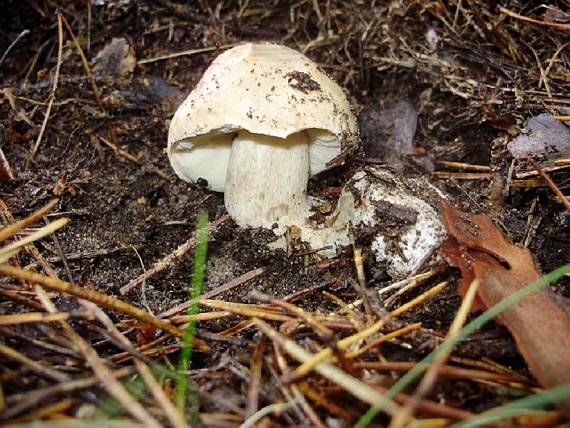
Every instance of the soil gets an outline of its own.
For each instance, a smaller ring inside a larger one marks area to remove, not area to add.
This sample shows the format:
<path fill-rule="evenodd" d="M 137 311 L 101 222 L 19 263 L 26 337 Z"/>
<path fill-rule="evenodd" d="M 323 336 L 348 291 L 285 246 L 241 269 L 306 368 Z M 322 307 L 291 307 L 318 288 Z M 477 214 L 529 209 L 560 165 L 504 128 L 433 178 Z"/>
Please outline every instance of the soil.
<path fill-rule="evenodd" d="M 504 189 L 511 159 L 505 145 L 524 125 L 527 118 L 546 109 L 532 97 L 518 100 L 509 91 L 461 95 L 460 81 L 471 79 L 490 84 L 503 76 L 505 87 L 539 89 L 536 66 L 526 71 L 525 59 L 507 55 L 506 42 L 523 30 L 545 63 L 557 46 L 539 38 L 544 30 L 533 26 L 508 28 L 505 40 L 493 42 L 491 36 L 475 51 L 476 35 L 453 41 L 435 9 L 412 2 L 408 7 L 397 1 L 389 8 L 377 5 L 376 17 L 391 30 L 374 23 L 374 33 L 365 46 L 357 42 L 363 31 L 352 3 L 337 1 L 317 12 L 310 2 L 274 2 L 268 9 L 263 2 L 229 2 L 221 7 L 217 2 L 131 1 L 91 1 L 92 23 L 88 30 L 83 1 L 8 1 L 0 20 L 0 53 L 26 28 L 31 30 L 9 53 L 0 68 L 4 98 L 0 106 L 1 148 L 17 177 L 1 183 L 0 196 L 16 219 L 23 218 L 56 197 L 60 201 L 48 220 L 66 216 L 72 222 L 56 233 L 57 241 L 47 238 L 36 244 L 41 253 L 51 261 L 61 278 L 118 297 L 119 289 L 191 237 L 198 211 L 206 210 L 211 221 L 225 214 L 223 196 L 196 184 L 183 182 L 172 171 L 165 153 L 167 129 L 178 99 L 193 88 L 210 62 L 228 45 L 251 40 L 275 40 L 305 51 L 345 88 L 357 112 L 407 99 L 418 111 L 418 126 L 414 142 L 418 156 L 406 154 L 404 173 L 429 175 L 437 159 L 491 166 L 491 179 L 474 180 L 432 179 L 462 210 L 488 213 L 514 242 L 528 245 L 544 273 L 570 262 L 570 217 L 547 187 Z M 204 292 L 256 268 L 265 267 L 265 273 L 215 298 L 233 302 L 257 302 L 248 295 L 253 288 L 280 299 L 321 284 L 323 288 L 294 300 L 298 306 L 312 311 L 331 312 L 337 307 L 320 293 L 323 289 L 350 303 L 359 296 L 345 278 L 356 278 L 350 249 L 340 249 L 334 262 L 323 268 L 323 260 L 299 247 L 290 252 L 269 249 L 266 244 L 275 239 L 271 231 L 239 228 L 230 219 L 210 235 Z M 188 49 L 212 48 L 206 51 L 136 65 L 132 74 L 110 75 L 101 70 L 93 75 L 104 104 L 99 106 L 72 41 L 66 33 L 56 98 L 36 155 L 31 157 L 51 91 L 57 59 L 56 8 L 66 17 L 90 60 L 114 37 L 126 38 L 138 61 Z M 383 355 L 393 360 L 412 361 L 433 347 L 433 339 L 443 337 L 461 301 L 455 292 L 459 273 L 433 258 L 427 266 L 438 267 L 441 273 L 392 302 L 395 307 L 446 279 L 451 284 L 443 293 L 401 318 L 406 323 L 419 322 L 434 334 L 410 340 L 411 346 L 388 345 Z M 122 299 L 158 314 L 187 300 L 193 257 L 191 251 Z M 486 356 L 525 374 L 527 369 L 506 329 L 492 325 L 458 349 L 458 354 L 475 359 Z M 460 383 L 440 385 L 437 392 L 461 408 L 477 412 L 497 404 L 497 394 L 482 385 Z M 342 166 L 311 179 L 309 193 L 326 198 L 334 206 L 339 189 L 368 159 L 359 151 Z M 393 280 L 374 265 L 374 259 L 364 247 L 365 269 L 371 290 L 390 284 Z M 417 62 L 414 67 L 405 64 L 410 58 L 402 45 L 451 63 L 446 65 Z M 236 323 L 235 318 L 198 324 L 203 331 L 219 332 Z M 424 36 L 432 28 L 440 35 L 436 55 L 428 50 Z M 551 91 L 558 95 L 569 89 L 552 69 Z M 570 181 L 564 170 L 551 176 L 567 194 Z M 570 284 L 566 278 L 554 287 L 559 294 L 570 298 Z M 201 356 L 193 362 L 196 369 L 208 367 L 216 357 Z M 204 411 L 228 411 L 229 407 L 211 400 Z M 319 41 L 323 26 L 339 36 Z M 226 399 L 240 389 L 235 383 L 227 384 Z M 21 254 L 22 266 L 37 263 L 30 255 Z M 57 247 L 59 241 L 69 267 L 67 272 Z M 210 398 L 225 392 L 211 385 Z M 556 114 L 558 105 L 548 104 L 546 110 Z M 164 94 L 154 96 L 157 86 L 164 85 Z M 313 83 L 297 75 L 300 86 Z M 510 119 L 507 127 L 498 124 L 499 118 Z M 560 56 L 563 64 L 569 65 L 566 51 Z M 327 9 L 329 24 L 319 18 Z M 458 81 L 448 78 L 458 68 Z M 8 386 L 5 394 L 20 392 Z M 521 6 L 513 1 L 511 7 L 520 11 Z M 526 46 L 523 54 L 534 58 Z M 26 390 L 42 384 L 34 381 Z M 123 315 L 112 313 L 116 321 Z"/>

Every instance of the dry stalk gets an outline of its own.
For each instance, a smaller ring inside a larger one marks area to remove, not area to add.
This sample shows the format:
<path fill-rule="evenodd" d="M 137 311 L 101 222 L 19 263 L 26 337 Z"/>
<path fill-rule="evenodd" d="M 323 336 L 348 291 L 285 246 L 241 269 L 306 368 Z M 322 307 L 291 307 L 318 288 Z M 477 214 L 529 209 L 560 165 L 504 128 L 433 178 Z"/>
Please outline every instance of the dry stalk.
<path fill-rule="evenodd" d="M 193 249 L 196 244 L 196 234 L 194 231 L 192 235 L 185 243 L 181 245 L 173 252 L 154 264 L 151 269 L 148 270 L 143 274 L 129 282 L 129 283 L 120 289 L 120 293 L 124 295 L 141 284 L 148 279 L 169 266 L 177 259 L 181 257 Z M 225 215 L 208 224 L 208 237 L 218 229 L 218 227 L 229 219 L 229 215 Z"/>
<path fill-rule="evenodd" d="M 470 369 L 454 366 L 444 365 L 439 367 L 438 371 L 438 375 L 446 378 L 463 380 L 486 381 L 512 384 L 521 382 L 520 376 L 507 373 L 498 373 L 486 370 Z M 380 361 L 376 362 L 368 362 L 356 362 L 354 365 L 355 369 L 361 369 L 381 371 L 386 371 L 407 372 L 413 369 L 417 364 L 413 362 L 384 362 Z M 526 381 L 527 386 L 530 383 Z"/>
<path fill-rule="evenodd" d="M 206 306 L 244 316 L 260 318 L 275 321 L 288 321 L 293 319 L 292 317 L 279 313 L 274 310 L 262 306 L 220 301 L 205 299 L 200 299 L 200 304 Z"/>
<path fill-rule="evenodd" d="M 19 240 L 15 241 L 8 245 L 1 248 L 0 251 L 0 263 L 4 263 L 8 262 L 10 258 L 18 253 L 22 247 L 24 247 L 33 242 L 51 234 L 68 223 L 68 218 L 61 218 L 50 223 L 33 233 Z"/>
<path fill-rule="evenodd" d="M 31 224 L 40 219 L 49 212 L 57 205 L 58 201 L 56 198 L 34 213 L 27 217 L 23 219 L 13 223 L 1 229 L 0 230 L 0 241 L 3 241 L 7 239 L 12 237 L 15 233 Z M 5 205 L 2 201 L 2 205 L 6 206 Z"/>
<path fill-rule="evenodd" d="M 537 162 L 535 162 L 532 158 L 528 157 L 528 160 L 536 170 L 543 178 L 546 182 L 548 186 L 551 190 L 557 197 L 564 206 L 566 210 L 570 212 L 570 202 L 568 199 L 554 182 L 546 173 Z"/>
<path fill-rule="evenodd" d="M 38 403 L 45 401 L 60 394 L 64 394 L 91 387 L 100 383 L 99 379 L 95 376 L 88 378 L 73 380 L 56 384 L 52 386 L 41 388 L 25 394 L 16 394 L 6 397 L 6 401 L 11 406 L 2 413 L 0 419 L 7 420 L 29 409 L 38 407 Z M 127 367 L 116 370 L 111 373 L 113 377 L 119 379 L 126 376 L 131 375 L 134 371 L 132 367 Z"/>
<path fill-rule="evenodd" d="M 148 313 L 132 305 L 117 299 L 92 290 L 88 290 L 57 279 L 48 277 L 36 273 L 25 271 L 5 264 L 0 266 L 0 273 L 10 277 L 38 284 L 47 289 L 67 293 L 102 306 L 131 316 L 139 320 L 154 326 L 167 332 L 176 337 L 183 338 L 185 332 L 169 323 L 154 317 Z M 195 337 L 192 345 L 203 351 L 208 350 L 210 346 Z"/>
<path fill-rule="evenodd" d="M 370 405 L 381 408 L 387 413 L 391 415 L 396 414 L 399 408 L 397 404 L 381 395 L 373 388 L 359 380 L 347 374 L 338 368 L 326 362 L 320 362 L 314 366 L 315 371 L 332 382 L 340 386 L 360 400 Z M 314 355 L 304 349 L 291 340 L 286 338 L 263 321 L 255 318 L 254 322 L 263 333 L 269 338 L 276 343 L 295 359 L 301 362 L 306 362 L 313 359 Z"/>
<path fill-rule="evenodd" d="M 391 421 L 390 428 L 400 428 L 406 425 L 411 419 L 415 410 L 420 402 L 430 391 L 437 380 L 438 371 L 445 363 L 449 355 L 452 351 L 452 347 L 439 353 L 430 365 L 415 392 L 411 400 L 403 406 Z M 453 321 L 449 329 L 446 340 L 451 340 L 457 335 L 463 326 L 469 314 L 477 293 L 479 286 L 479 280 L 475 279 L 471 284 Z"/>
<path fill-rule="evenodd" d="M 10 325 L 30 323 L 39 323 L 37 322 L 45 323 L 69 320 L 71 316 L 67 313 L 59 312 L 60 313 L 49 314 L 41 312 L 27 312 L 29 313 L 24 313 L 8 315 L 0 315 L 0 325 Z"/>
<path fill-rule="evenodd" d="M 0 344 L 0 355 L 15 361 L 41 376 L 59 382 L 65 382 L 70 380 L 68 375 L 48 366 L 31 359 L 18 351 L 6 345 Z"/>
<path fill-rule="evenodd" d="M 355 334 L 344 338 L 338 341 L 336 345 L 338 349 L 346 349 L 350 346 L 375 334 L 385 325 L 388 320 L 396 317 L 423 302 L 436 295 L 444 289 L 448 282 L 442 282 L 405 304 L 394 310 L 371 326 L 366 329 Z M 331 348 L 326 348 L 313 356 L 313 359 L 303 362 L 293 373 L 294 378 L 299 378 L 304 376 L 313 370 L 315 364 L 319 363 L 330 357 L 333 353 Z"/>
<path fill-rule="evenodd" d="M 113 376 L 112 372 L 90 344 L 72 329 L 67 322 L 62 321 L 61 324 L 67 336 L 77 349 L 84 357 L 96 376 L 109 393 L 125 407 L 129 413 L 148 428 L 161 428 L 160 423 L 152 416 L 147 412 L 145 408 L 130 395 L 122 384 Z M 36 286 L 36 292 L 39 299 L 50 313 L 56 313 L 57 309 L 46 293 L 40 286 Z"/>
<path fill-rule="evenodd" d="M 158 315 L 159 318 L 169 318 L 173 315 L 187 309 L 193 305 L 199 303 L 200 299 L 211 299 L 220 294 L 243 284 L 257 277 L 266 271 L 264 268 L 257 268 L 242 275 L 208 292 L 197 298 L 185 302 Z"/>
<path fill-rule="evenodd" d="M 185 428 L 186 424 L 182 413 L 176 409 L 154 377 L 148 365 L 143 361 L 136 357 L 134 360 L 136 367 L 152 394 L 155 400 L 160 406 L 171 423 L 174 428 Z M 128 347 L 132 347 L 132 343 L 124 334 L 119 331 L 107 314 L 94 304 L 90 302 L 83 301 L 82 303 L 90 310 L 94 312 L 95 316 L 114 337 L 123 344 Z"/>
<path fill-rule="evenodd" d="M 90 82 L 93 92 L 94 92 L 97 103 L 102 110 L 104 110 L 104 106 L 101 97 L 100 92 L 97 86 L 90 67 L 89 62 L 86 57 L 80 44 L 66 19 L 63 15 L 60 15 L 65 26 L 72 40 L 81 59 L 84 70 L 87 77 Z"/>
<path fill-rule="evenodd" d="M 175 58 L 183 56 L 191 56 L 196 54 L 225 49 L 235 46 L 235 44 L 226 44 L 228 45 L 205 47 L 206 48 L 193 49 L 177 52 L 167 54 L 155 57 L 149 58 L 144 59 L 137 61 L 137 65 L 141 65 L 159 61 Z"/>
<path fill-rule="evenodd" d="M 570 24 L 568 24 L 546 21 L 542 21 L 531 18 L 521 15 L 506 8 L 500 6 L 499 8 L 500 12 L 517 19 L 531 23 L 552 28 L 553 29 L 563 31 L 570 31 Z"/>
<path fill-rule="evenodd" d="M 38 150 L 43 138 L 51 112 L 52 107 L 55 100 L 55 94 L 57 89 L 59 78 L 60 69 L 62 61 L 63 49 L 63 39 L 62 16 L 59 12 L 57 16 L 58 32 L 58 51 L 56 68 L 54 76 L 54 81 L 49 101 L 40 131 L 31 152 L 30 159 L 33 159 Z"/>
<path fill-rule="evenodd" d="M 4 240 L 12 236 L 18 230 L 38 220 L 42 216 L 53 208 L 57 204 L 57 200 L 53 200 L 37 212 L 17 222 L 15 220 L 4 201 L 0 198 L 0 209 L 6 218 L 6 220 L 12 223 L 12 224 L 0 230 L 0 235 L 2 235 Z M 25 250 L 34 257 L 44 270 L 47 275 L 51 277 L 57 278 L 57 275 L 53 269 L 38 250 L 33 243 L 31 243 L 25 246 Z"/>
<path fill-rule="evenodd" d="M 382 344 L 395 338 L 403 336 L 413 331 L 415 331 L 421 328 L 421 323 L 415 323 L 386 334 L 381 337 L 358 349 L 354 351 L 347 354 L 347 357 L 354 358 L 368 351 L 377 347 Z"/>

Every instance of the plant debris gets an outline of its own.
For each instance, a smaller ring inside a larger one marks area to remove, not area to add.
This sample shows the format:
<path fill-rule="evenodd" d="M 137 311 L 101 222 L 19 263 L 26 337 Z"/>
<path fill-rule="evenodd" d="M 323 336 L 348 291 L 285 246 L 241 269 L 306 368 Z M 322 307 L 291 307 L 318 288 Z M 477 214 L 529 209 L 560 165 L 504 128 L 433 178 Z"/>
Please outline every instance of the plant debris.
<path fill-rule="evenodd" d="M 225 218 L 223 195 L 208 191 L 204 182 L 184 183 L 171 171 L 164 149 L 171 116 L 182 97 L 193 89 L 213 59 L 227 49 L 248 42 L 272 41 L 302 52 L 343 87 L 362 126 L 365 143 L 381 143 L 383 152 L 358 151 L 308 184 L 307 195 L 317 202 L 313 217 L 322 223 L 336 209 L 342 190 L 356 173 L 373 165 L 408 184 L 407 193 L 424 200 L 415 183 L 426 182 L 439 190 L 425 200 L 436 221 L 441 194 L 465 212 L 486 213 L 511 241 L 528 249 L 537 263 L 519 266 L 511 242 L 487 242 L 479 250 L 455 242 L 452 248 L 475 259 L 481 284 L 478 294 L 480 307 L 492 300 L 542 271 L 546 273 L 570 262 L 570 217 L 561 202 L 568 199 L 570 157 L 543 145 L 531 155 L 544 174 L 510 148 L 515 140 L 534 137 L 533 119 L 545 117 L 556 131 L 549 141 L 564 135 L 570 116 L 567 2 L 557 0 L 544 4 L 511 0 L 500 2 L 426 1 L 354 2 L 345 0 L 278 2 L 251 0 L 235 2 L 157 0 L 6 1 L 0 19 L 0 147 L 0 231 L 3 259 L 0 294 L 0 421 L 4 424 L 44 423 L 48 426 L 101 426 L 110 419 L 109 426 L 184 426 L 172 405 L 177 384 L 173 373 L 182 345 L 179 337 L 189 321 L 197 321 L 196 348 L 187 375 L 200 407 L 193 415 L 205 427 L 272 426 L 351 426 L 427 354 L 447 339 L 461 303 L 458 274 L 435 254 L 400 276 L 369 249 L 377 230 L 355 227 L 355 247 L 328 247 L 333 258 L 325 259 L 296 240 L 297 231 L 289 230 L 287 251 L 271 249 L 272 231 L 237 227 L 230 219 L 216 223 L 209 238 L 203 296 L 188 300 L 197 212 L 207 210 L 211 222 Z M 469 335 L 430 376 L 428 388 L 416 393 L 412 385 L 395 396 L 388 410 L 398 412 L 411 401 L 415 409 L 410 424 L 438 426 L 464 420 L 522 397 L 530 398 L 562 368 L 544 368 L 560 351 L 552 324 L 563 318 L 542 319 L 561 310 L 550 300 L 570 298 L 570 279 L 567 275 L 542 294 L 505 313 L 519 331 L 492 325 Z M 404 204 L 380 202 L 374 209 L 386 222 L 376 226 L 391 237 L 391 256 L 398 254 L 397 242 L 421 216 Z M 560 408 L 552 406 L 505 420 L 504 426 L 556 426 L 568 420 Z M 290 76 L 297 95 L 319 96 L 311 76 Z M 528 347 L 530 333 L 554 338 L 542 348 Z M 393 106 L 399 112 L 392 123 L 375 119 Z M 391 417 L 384 412 L 372 424 L 387 427 Z M 188 314 L 184 310 L 198 302 L 202 312 Z M 119 291 L 133 280 L 136 285 L 127 295 Z M 401 148 L 385 147 L 394 137 Z M 549 190 L 546 175 L 559 191 Z M 393 180 L 382 182 L 390 193 Z"/>
<path fill-rule="evenodd" d="M 451 238 L 442 245 L 442 252 L 452 265 L 461 268 L 462 280 L 461 292 L 464 293 L 475 279 L 479 280 L 480 284 L 477 294 L 479 298 L 480 309 L 490 308 L 506 298 L 527 284 L 537 280 L 540 276 L 532 255 L 527 249 L 516 246 L 509 242 L 485 214 L 473 215 L 457 210 L 448 201 L 442 201 L 444 222 Z M 544 288 L 499 315 L 498 320 L 508 328 L 513 335 L 521 353 L 525 358 L 532 372 L 543 387 L 549 388 L 570 383 L 570 344 L 568 340 L 570 333 L 570 314 L 560 304 L 551 288 Z M 570 416 L 570 400 L 558 403 L 561 410 Z"/>

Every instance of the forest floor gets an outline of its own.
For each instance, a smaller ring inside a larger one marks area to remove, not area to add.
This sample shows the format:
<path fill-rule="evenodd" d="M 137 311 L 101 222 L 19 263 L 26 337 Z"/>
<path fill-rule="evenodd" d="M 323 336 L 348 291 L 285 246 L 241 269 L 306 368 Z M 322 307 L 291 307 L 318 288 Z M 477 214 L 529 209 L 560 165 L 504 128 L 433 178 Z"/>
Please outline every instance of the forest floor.
<path fill-rule="evenodd" d="M 311 179 L 309 193 L 335 205 L 340 189 L 357 170 L 379 164 L 399 175 L 420 175 L 445 193 L 455 206 L 466 212 L 485 214 L 512 242 L 528 249 L 543 274 L 570 262 L 570 213 L 527 158 L 516 159 L 506 145 L 525 132 L 529 119 L 545 113 L 565 121 L 570 115 L 569 4 L 563 0 L 539 7 L 512 0 L 499 9 L 490 2 L 445 2 L 283 1 L 197 2 L 107 0 L 80 2 L 61 0 L 7 1 L 0 19 L 0 50 L 1 58 L 0 149 L 5 157 L 0 173 L 0 220 L 6 225 L 30 215 L 56 198 L 57 203 L 40 221 L 20 231 L 20 238 L 57 219 L 67 217 L 70 223 L 13 258 L 11 265 L 56 277 L 99 295 L 115 297 L 158 317 L 188 300 L 194 252 L 190 250 L 124 294 L 121 289 L 194 236 L 197 213 L 205 209 L 211 222 L 204 288 L 218 302 L 242 303 L 248 306 L 213 306 L 223 312 L 199 320 L 197 335 L 204 347 L 194 352 L 190 374 L 198 401 L 201 426 L 238 426 L 268 404 L 294 402 L 280 411 L 268 411 L 255 426 L 351 426 L 371 406 L 314 372 L 293 380 L 284 378 L 299 364 L 260 332 L 252 317 L 260 317 L 312 353 L 366 326 L 445 281 L 447 287 L 403 313 L 360 346 L 392 331 L 413 326 L 415 334 L 403 335 L 352 358 L 338 348 L 339 367 L 361 382 L 386 388 L 443 340 L 463 300 L 457 292 L 462 274 L 435 253 L 416 274 L 430 273 L 403 292 L 393 291 L 373 300 L 372 312 L 346 306 L 366 293 L 356 285 L 364 277 L 369 294 L 396 282 L 362 242 L 363 272 L 352 248 L 340 248 L 330 261 L 297 247 L 287 252 L 266 246 L 276 237 L 268 230 L 241 228 L 225 217 L 224 196 L 178 178 L 171 169 L 165 151 L 170 120 L 179 103 L 191 91 L 213 59 L 226 48 L 247 41 L 275 41 L 301 51 L 317 63 L 345 89 L 368 140 L 345 164 Z M 31 282 L 5 278 L 0 281 L 0 316 L 46 311 L 46 298 L 52 300 L 58 313 L 68 314 L 65 323 L 7 321 L 0 328 L 0 418 L 3 423 L 128 415 L 147 425 L 155 419 L 165 425 L 177 425 L 168 408 L 148 392 L 131 391 L 152 418 L 145 422 L 131 402 L 113 407 L 103 375 L 69 336 L 69 325 L 95 353 L 97 361 L 136 390 L 134 359 L 145 355 L 144 361 L 172 369 L 177 363 L 181 340 L 112 304 L 106 308 L 114 326 L 129 338 L 125 344 L 79 296 L 52 291 L 42 297 Z M 464 419 L 535 391 L 538 386 L 507 327 L 492 322 L 455 348 L 448 367 L 485 371 L 489 378 L 478 378 L 473 374 L 441 375 L 415 413 L 420 418 Z M 399 102 L 406 102 L 417 119 L 413 153 L 392 153 L 388 164 L 366 154 L 374 132 L 373 113 L 387 111 Z M 570 187 L 568 142 L 532 154 L 563 194 Z M 316 316 L 331 314 L 327 339 L 283 301 Z M 553 406 L 535 414 L 538 426 L 555 425 L 564 419 Z M 105 61 L 94 59 L 115 38 L 124 51 Z M 570 284 L 566 276 L 551 287 L 563 302 L 570 294 Z M 159 376 L 159 388 L 172 399 L 176 380 Z M 251 295 L 252 289 L 281 300 L 273 307 Z M 188 320 L 181 309 L 162 318 L 179 324 Z M 382 415 L 373 422 L 381 426 L 389 419 Z M 87 72 L 81 54 L 91 64 Z M 214 310 L 204 304 L 201 313 Z"/>

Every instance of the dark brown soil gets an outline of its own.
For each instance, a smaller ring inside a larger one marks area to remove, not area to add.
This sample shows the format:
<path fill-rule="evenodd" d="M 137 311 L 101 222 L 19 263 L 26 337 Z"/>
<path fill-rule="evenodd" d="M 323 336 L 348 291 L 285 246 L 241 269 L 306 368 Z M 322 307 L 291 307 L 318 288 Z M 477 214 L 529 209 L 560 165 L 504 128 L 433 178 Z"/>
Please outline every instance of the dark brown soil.
<path fill-rule="evenodd" d="M 94 74 L 105 105 L 99 107 L 73 44 L 67 36 L 55 102 L 37 154 L 30 160 L 53 82 L 57 53 L 56 9 L 63 13 L 85 49 L 88 30 L 84 2 L 32 1 L 8 1 L 0 18 L 0 54 L 26 28 L 32 31 L 16 44 L 0 67 L 4 97 L 0 109 L 0 145 L 17 178 L 0 184 L 0 196 L 16 219 L 23 218 L 56 197 L 60 202 L 49 218 L 70 217 L 70 224 L 56 233 L 70 268 L 66 273 L 55 242 L 49 238 L 36 244 L 63 278 L 111 295 L 191 237 L 198 210 L 206 210 L 211 221 L 225 213 L 223 195 L 212 193 L 202 187 L 181 181 L 171 170 L 165 152 L 168 127 L 173 111 L 172 98 L 154 98 L 144 91 L 144 79 L 159 77 L 186 95 L 222 46 L 250 40 L 275 40 L 301 50 L 325 28 L 335 35 L 306 49 L 306 54 L 320 63 L 349 93 L 357 113 L 370 106 L 384 106 L 404 98 L 416 106 L 419 116 L 415 144 L 428 162 L 410 160 L 405 173 L 425 174 L 436 159 L 492 166 L 491 180 L 433 180 L 434 184 L 446 191 L 463 210 L 488 213 L 515 243 L 527 242 L 544 273 L 570 262 L 570 216 L 547 188 L 513 188 L 502 194 L 511 159 L 505 145 L 533 114 L 546 111 L 556 114 L 567 99 L 569 87 L 562 71 L 570 62 L 565 50 L 551 72 L 550 89 L 559 103 L 545 102 L 531 45 L 545 65 L 562 42 L 565 34 L 508 19 L 493 7 L 464 5 L 466 15 L 503 26 L 501 31 L 476 34 L 460 13 L 457 34 L 451 33 L 442 18 L 453 20 L 457 2 L 451 1 L 447 11 L 431 3 L 395 1 L 391 6 L 376 5 L 368 38 L 361 42 L 365 29 L 360 2 L 324 1 L 318 13 L 310 2 L 248 2 L 241 12 L 237 1 L 218 7 L 216 2 L 118 1 L 93 2 L 88 56 L 90 60 L 114 37 L 125 37 L 139 60 L 184 50 L 214 47 L 211 51 L 137 65 L 132 76 L 116 77 Z M 276 297 L 284 297 L 319 284 L 348 303 L 359 296 L 343 278 L 354 277 L 351 249 L 340 251 L 337 266 L 317 270 L 317 258 L 270 250 L 266 244 L 274 239 L 271 231 L 240 229 L 230 220 L 213 233 L 209 242 L 205 292 L 261 266 L 266 273 L 216 298 L 234 302 L 252 302 L 248 295 L 253 288 Z M 401 298 L 405 302 L 444 279 L 453 284 L 445 292 L 401 319 L 407 323 L 420 321 L 438 337 L 444 336 L 461 300 L 454 292 L 458 273 L 444 266 L 440 274 Z M 151 311 L 158 314 L 187 300 L 193 256 L 191 252 L 148 281 L 144 290 Z M 526 368 L 506 330 L 492 326 L 459 349 L 459 354 L 476 359 L 486 355 L 524 372 Z M 476 412 L 498 404 L 501 399 L 493 389 L 477 384 L 445 381 L 435 392 L 457 407 Z M 312 180 L 310 193 L 336 198 L 329 190 L 341 186 L 365 160 L 360 152 L 345 165 Z M 418 337 L 414 349 L 388 345 L 383 355 L 392 360 L 413 360 L 434 346 L 427 337 Z M 336 308 L 318 291 L 296 301 L 299 306 L 314 311 L 329 311 Z M 390 277 L 376 269 L 370 256 L 365 265 L 372 289 L 391 283 Z M 240 351 L 220 348 L 220 354 L 199 357 L 194 363 L 197 369 L 217 364 L 222 353 L 229 352 L 239 360 Z M 212 384 L 208 394 L 242 394 L 236 377 L 223 388 Z M 4 395 L 31 390 L 42 382 L 5 384 Z M 220 331 L 236 323 L 235 319 L 199 324 L 201 330 Z M 424 34 L 431 28 L 439 34 L 437 52 L 429 50 Z M 231 407 L 206 399 L 203 412 L 228 412 Z M 134 163 L 102 143 L 99 137 L 114 143 L 137 159 Z M 564 170 L 551 176 L 567 194 L 570 181 Z M 143 308 L 142 287 L 125 296 L 132 303 Z M 521 2 L 512 1 L 508 7 L 524 15 L 534 14 Z M 568 280 L 554 287 L 560 294 L 570 297 Z M 22 266 L 37 262 L 27 254 L 21 255 Z M 522 90 L 521 99 L 499 88 Z M 410 52 L 421 55 L 410 68 Z M 511 122 L 506 130 L 499 122 L 500 117 Z"/>

